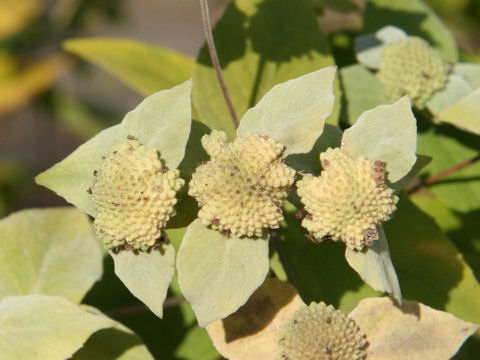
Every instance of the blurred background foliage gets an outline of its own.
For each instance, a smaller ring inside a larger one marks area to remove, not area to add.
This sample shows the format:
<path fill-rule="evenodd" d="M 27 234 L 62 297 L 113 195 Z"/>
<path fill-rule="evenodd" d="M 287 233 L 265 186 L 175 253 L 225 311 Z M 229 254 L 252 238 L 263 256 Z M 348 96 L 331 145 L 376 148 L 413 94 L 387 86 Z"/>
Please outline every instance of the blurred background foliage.
<path fill-rule="evenodd" d="M 24 208 L 64 205 L 64 201 L 53 193 L 34 184 L 32 177 L 62 159 L 86 139 L 104 128 L 120 121 L 125 113 L 134 107 L 144 95 L 180 82 L 194 73 L 194 59 L 204 43 L 198 2 L 194 0 L 15 0 L 0 0 L 0 217 Z M 156 358 L 173 359 L 215 359 L 219 357 L 203 329 L 198 328 L 188 304 L 166 307 L 164 321 L 152 316 L 125 288 L 113 273 L 112 260 L 106 257 L 103 281 L 96 284 L 85 300 L 131 328 L 142 338 Z M 429 189 L 412 197 L 414 204 L 435 219 L 439 226 L 456 245 L 478 280 L 480 276 L 480 206 L 463 206 L 451 189 L 456 186 L 473 199 L 480 199 L 480 167 L 475 166 L 456 173 Z M 310 0 L 318 21 L 325 34 L 335 61 L 340 67 L 356 63 L 352 49 L 353 39 L 362 29 L 363 0 Z M 421 142 L 418 152 L 435 157 L 423 173 L 423 178 L 471 157 L 480 152 L 479 138 L 446 125 L 434 126 L 417 113 Z M 461 61 L 480 62 L 480 0 L 425 0 L 453 33 L 459 48 Z M 132 39 L 143 43 L 120 40 L 116 43 L 90 43 L 86 40 L 64 41 L 73 38 L 83 38 L 92 36 Z M 229 1 L 225 0 L 210 0 L 213 22 L 218 21 Z M 480 342 L 473 338 L 457 359 L 474 358 Z M 228 54 L 234 62 L 242 53 L 244 44 L 235 44 Z M 231 13 L 230 23 L 222 25 L 235 27 L 242 20 L 237 13 Z M 118 77 L 113 76 L 73 54 L 95 63 Z M 173 285 L 170 296 L 179 296 L 178 288 Z M 279 82 L 286 73 L 268 81 Z M 200 54 L 199 62 L 206 61 L 204 52 Z M 133 55 L 127 59 L 122 57 L 126 51 Z M 132 57 L 141 65 L 131 65 Z M 172 240 L 180 237 L 172 231 Z"/>

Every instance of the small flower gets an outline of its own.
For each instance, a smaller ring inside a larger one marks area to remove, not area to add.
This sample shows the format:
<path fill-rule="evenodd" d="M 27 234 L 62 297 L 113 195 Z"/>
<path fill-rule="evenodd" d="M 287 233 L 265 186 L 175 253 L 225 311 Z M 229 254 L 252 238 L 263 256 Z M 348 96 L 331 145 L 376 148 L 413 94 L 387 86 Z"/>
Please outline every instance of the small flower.
<path fill-rule="evenodd" d="M 395 100 L 406 94 L 410 96 L 412 100 L 418 108 L 424 108 L 426 103 L 436 91 L 443 89 L 447 84 L 450 67 L 444 58 L 424 40 L 418 37 L 410 36 L 400 40 L 389 43 L 383 48 L 382 59 L 377 73 L 377 77 L 386 87 L 387 96 Z"/>
<path fill-rule="evenodd" d="M 297 183 L 298 193 L 308 214 L 301 223 L 317 239 L 330 238 L 335 241 L 344 241 L 350 249 L 362 250 L 364 246 L 370 246 L 373 241 L 378 239 L 377 225 L 389 219 L 391 215 L 395 210 L 398 199 L 393 190 L 385 184 L 385 164 L 380 161 L 372 161 L 360 156 L 355 158 L 341 148 L 334 149 L 330 148 L 325 152 L 320 154 L 320 158 L 324 171 L 317 177 L 307 175 Z"/>
<path fill-rule="evenodd" d="M 176 193 L 184 184 L 184 180 L 179 178 L 179 170 L 168 171 L 164 168 L 155 149 L 148 149 L 133 138 L 129 136 L 125 142 L 116 143 L 103 158 L 100 169 L 94 172 L 95 180 L 90 190 L 97 215 L 94 222 L 94 227 L 97 237 L 102 239 L 107 249 L 123 246 L 146 250 L 155 244 L 156 240 L 161 237 L 161 229 L 175 213 L 174 206 L 177 202 Z"/>
<path fill-rule="evenodd" d="M 284 146 L 271 138 L 255 134 L 249 134 L 238 137 L 231 143 L 227 143 L 227 135 L 223 132 L 214 130 L 210 135 L 205 135 L 202 139 L 202 145 L 211 158 L 211 160 L 199 166 L 193 175 L 190 184 L 189 194 L 197 200 L 201 208 L 198 215 L 202 222 L 223 233 L 235 236 L 261 237 L 265 228 L 278 228 L 280 222 L 283 218 L 281 207 L 294 180 L 295 171 L 284 164 Z"/>
<path fill-rule="evenodd" d="M 361 333 L 359 328 L 355 322 L 340 310 L 336 310 L 332 305 L 327 306 L 324 302 L 316 303 L 312 302 L 309 306 L 303 305 L 296 311 L 291 320 L 284 325 L 280 331 L 277 341 L 281 349 L 278 359 L 299 360 L 327 360 L 331 359 L 344 360 L 357 360 L 366 358 L 365 349 L 367 342 L 365 335 Z"/>

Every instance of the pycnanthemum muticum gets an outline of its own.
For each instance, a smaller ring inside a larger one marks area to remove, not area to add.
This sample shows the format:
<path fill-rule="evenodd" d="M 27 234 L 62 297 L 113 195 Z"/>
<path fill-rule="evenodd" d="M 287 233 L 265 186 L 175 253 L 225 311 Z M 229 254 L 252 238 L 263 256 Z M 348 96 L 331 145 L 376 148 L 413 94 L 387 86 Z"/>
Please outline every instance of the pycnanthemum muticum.
<path fill-rule="evenodd" d="M 218 230 L 223 233 L 235 236 L 261 237 L 265 228 L 278 228 L 280 222 L 283 218 L 281 207 L 294 180 L 295 171 L 284 164 L 284 146 L 271 138 L 255 134 L 249 134 L 238 137 L 231 143 L 227 143 L 227 135 L 223 132 L 213 130 L 210 135 L 205 135 L 202 139 L 202 144 L 211 159 L 198 167 L 192 177 L 189 187 L 189 195 L 193 196 L 198 202 L 200 207 L 199 216 L 204 224 Z"/>
<path fill-rule="evenodd" d="M 371 161 L 361 156 L 356 158 L 340 148 L 330 149 L 319 155 L 324 169 L 319 177 L 307 175 L 297 183 L 298 193 L 308 215 L 303 219 L 302 224 L 317 239 L 329 238 L 335 241 L 344 241 L 350 249 L 362 250 L 365 245 L 371 245 L 373 241 L 378 239 L 378 234 L 376 226 L 390 218 L 391 214 L 395 211 L 398 198 L 394 195 L 394 191 L 385 184 L 385 171 L 384 164 L 380 161 Z"/>
<path fill-rule="evenodd" d="M 321 302 L 317 304 L 312 302 L 309 306 L 303 305 L 295 313 L 292 320 L 284 325 L 280 332 L 277 340 L 281 350 L 278 360 L 358 360 L 366 358 L 366 353 L 364 349 L 367 345 L 367 341 L 365 335 L 361 333 L 359 328 L 356 323 L 340 310 L 336 310 L 333 306 Z"/>
<path fill-rule="evenodd" d="M 165 226 L 170 217 L 175 215 L 176 193 L 184 184 L 184 180 L 179 178 L 179 170 L 168 171 L 164 168 L 155 149 L 148 149 L 132 138 L 125 141 L 115 144 L 103 158 L 100 169 L 95 172 L 96 177 L 93 185 L 90 190 L 96 214 L 94 226 L 97 237 L 102 239 L 107 249 L 120 246 L 129 245 L 136 249 L 146 250 L 155 244 L 156 240 L 161 237 L 161 228 Z"/>
<path fill-rule="evenodd" d="M 412 36 L 386 45 L 383 50 L 381 62 L 377 74 L 377 78 L 385 85 L 387 94 L 393 101 L 404 95 L 408 94 L 417 107 L 423 108 L 434 92 L 444 88 L 446 85 L 450 68 L 445 59 L 423 39 Z"/>

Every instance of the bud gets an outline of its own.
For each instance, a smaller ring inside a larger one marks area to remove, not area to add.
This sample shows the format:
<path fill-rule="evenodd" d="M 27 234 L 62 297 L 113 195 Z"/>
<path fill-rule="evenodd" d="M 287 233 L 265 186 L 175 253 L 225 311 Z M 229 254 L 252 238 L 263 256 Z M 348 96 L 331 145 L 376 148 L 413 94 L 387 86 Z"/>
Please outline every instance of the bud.
<path fill-rule="evenodd" d="M 366 353 L 364 349 L 367 344 L 364 334 L 361 333 L 359 328 L 353 320 L 339 310 L 337 310 L 332 306 L 321 302 L 319 303 L 312 303 L 308 306 L 304 305 L 295 313 L 292 320 L 286 324 L 280 331 L 277 341 L 281 349 L 278 359 L 293 360 L 329 360 L 333 359 L 342 360 L 358 360 L 366 358 Z"/>
<path fill-rule="evenodd" d="M 361 251 L 365 245 L 370 246 L 373 241 L 378 239 L 377 225 L 389 219 L 391 215 L 396 209 L 398 198 L 394 195 L 394 191 L 385 184 L 385 164 L 380 161 L 371 161 L 361 157 L 355 158 L 340 148 L 330 149 L 319 155 L 324 169 L 319 177 L 307 175 L 297 183 L 298 193 L 309 215 L 303 219 L 302 224 L 317 239 L 330 238 L 335 241 L 344 241 L 349 248 Z"/>
<path fill-rule="evenodd" d="M 396 100 L 406 94 L 410 96 L 415 105 L 419 108 L 424 108 L 425 104 L 431 97 L 433 93 L 445 87 L 448 79 L 449 69 L 448 64 L 442 56 L 425 41 L 420 38 L 412 36 L 386 45 L 383 51 L 382 58 L 377 76 L 380 81 L 385 85 L 387 94 L 392 100 Z"/>
<path fill-rule="evenodd" d="M 114 247 L 124 246 L 128 248 L 146 250 L 153 246 L 161 236 L 160 230 L 175 213 L 174 206 L 177 202 L 176 193 L 183 185 L 184 181 L 180 179 L 178 170 L 166 171 L 161 162 L 155 149 L 148 149 L 129 136 L 126 141 L 115 144 L 103 158 L 100 169 L 95 172 L 95 180 L 91 190 L 96 216 L 94 223 L 94 227 L 97 237 L 102 239 L 107 249 Z"/>
<path fill-rule="evenodd" d="M 205 135 L 202 139 L 202 144 L 211 159 L 198 167 L 192 177 L 189 187 L 189 195 L 193 196 L 198 202 L 200 207 L 199 216 L 204 224 L 223 233 L 235 236 L 261 237 L 265 228 L 278 228 L 280 222 L 283 218 L 281 207 L 294 180 L 295 171 L 284 164 L 284 146 L 271 138 L 254 134 L 248 134 L 237 138 L 231 143 L 227 143 L 226 133 L 214 130 L 210 135 Z"/>

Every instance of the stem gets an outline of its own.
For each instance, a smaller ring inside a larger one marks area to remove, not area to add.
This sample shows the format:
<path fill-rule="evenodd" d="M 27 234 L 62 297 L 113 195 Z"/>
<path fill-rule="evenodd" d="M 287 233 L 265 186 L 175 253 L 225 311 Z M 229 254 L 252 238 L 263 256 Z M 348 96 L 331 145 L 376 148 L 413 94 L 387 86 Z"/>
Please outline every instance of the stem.
<path fill-rule="evenodd" d="M 480 153 L 474 157 L 468 160 L 442 171 L 439 173 L 431 176 L 422 181 L 407 189 L 406 190 L 409 195 L 419 190 L 420 188 L 431 185 L 437 182 L 447 176 L 475 163 L 480 160 Z"/>
<path fill-rule="evenodd" d="M 218 56 L 214 42 L 210 18 L 209 12 L 208 1 L 206 0 L 200 0 L 200 3 L 202 18 L 204 33 L 209 51 L 210 57 L 214 68 L 224 97 L 234 124 L 235 128 L 238 128 L 239 122 L 229 93 L 223 75 Z"/>
<path fill-rule="evenodd" d="M 143 304 L 133 306 L 106 311 L 105 314 L 111 317 L 116 318 L 120 317 L 133 315 L 135 314 L 148 312 L 151 310 L 147 306 Z M 165 300 L 163 307 L 167 308 L 179 305 L 181 303 L 185 300 L 183 297 L 173 297 Z"/>
<path fill-rule="evenodd" d="M 274 245 L 279 256 L 280 261 L 285 272 L 287 276 L 288 282 L 294 286 L 295 287 L 297 287 L 294 280 L 292 272 L 287 262 L 280 240 L 276 231 L 271 231 L 270 233 L 271 237 L 274 241 Z"/>

